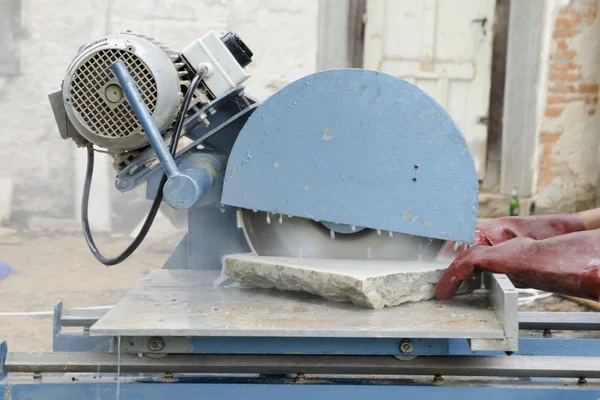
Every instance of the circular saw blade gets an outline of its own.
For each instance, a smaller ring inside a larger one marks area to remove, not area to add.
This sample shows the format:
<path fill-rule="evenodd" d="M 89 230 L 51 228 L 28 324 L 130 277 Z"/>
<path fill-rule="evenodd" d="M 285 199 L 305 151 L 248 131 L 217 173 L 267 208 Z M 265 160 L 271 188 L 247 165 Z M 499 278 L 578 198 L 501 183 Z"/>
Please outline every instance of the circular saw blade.
<path fill-rule="evenodd" d="M 279 215 L 271 215 L 265 212 L 256 212 L 242 208 L 241 213 L 242 225 L 249 245 L 255 254 L 265 256 L 312 258 L 359 259 L 388 260 L 431 260 L 436 258 L 444 243 L 442 240 L 369 229 L 347 234 L 333 233 L 321 223 L 309 219 Z"/>

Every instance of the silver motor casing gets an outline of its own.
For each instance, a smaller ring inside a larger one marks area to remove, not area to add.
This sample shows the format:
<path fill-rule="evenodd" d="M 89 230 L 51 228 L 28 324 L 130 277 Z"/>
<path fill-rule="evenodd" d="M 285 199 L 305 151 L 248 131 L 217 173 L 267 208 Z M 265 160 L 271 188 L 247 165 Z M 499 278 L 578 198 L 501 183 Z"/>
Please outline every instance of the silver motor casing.
<path fill-rule="evenodd" d="M 113 35 L 83 46 L 68 68 L 63 84 L 62 94 L 67 115 L 76 130 L 89 141 L 116 154 L 146 146 L 148 141 L 111 68 L 111 64 L 117 60 L 122 60 L 133 78 L 157 126 L 161 132 L 168 128 L 177 114 L 181 98 L 179 74 L 170 56 L 157 43 L 142 37 L 127 33 Z"/>

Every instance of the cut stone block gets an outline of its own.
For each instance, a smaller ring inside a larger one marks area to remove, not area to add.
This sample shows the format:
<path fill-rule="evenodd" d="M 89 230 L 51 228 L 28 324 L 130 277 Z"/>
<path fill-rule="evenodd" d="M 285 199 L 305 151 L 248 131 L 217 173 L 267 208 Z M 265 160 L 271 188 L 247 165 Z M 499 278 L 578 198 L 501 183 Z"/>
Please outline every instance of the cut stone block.
<path fill-rule="evenodd" d="M 281 257 L 266 257 L 249 254 L 237 254 L 224 257 L 223 274 L 231 278 L 253 286 L 264 288 L 276 288 L 281 290 L 304 291 L 325 297 L 334 301 L 350 301 L 362 306 L 377 309 L 387 306 L 393 306 L 412 301 L 419 301 L 433 298 L 435 286 L 448 266 L 448 262 L 388 261 L 374 260 L 305 259 Z"/>

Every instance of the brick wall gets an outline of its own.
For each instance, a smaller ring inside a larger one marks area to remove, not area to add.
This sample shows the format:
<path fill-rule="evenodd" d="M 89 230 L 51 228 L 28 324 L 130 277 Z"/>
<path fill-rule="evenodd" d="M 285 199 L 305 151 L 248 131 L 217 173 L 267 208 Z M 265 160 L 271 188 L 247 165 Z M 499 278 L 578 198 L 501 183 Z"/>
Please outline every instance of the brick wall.
<path fill-rule="evenodd" d="M 600 79 L 600 25 L 598 21 L 598 0 L 572 0 L 569 5 L 560 10 L 553 26 L 548 64 L 548 80 L 545 111 L 542 119 L 539 142 L 538 178 L 536 200 L 538 210 L 548 212 L 568 212 L 593 207 L 596 202 L 596 190 L 599 176 L 598 151 L 598 136 L 600 132 L 596 113 L 597 111 Z"/>

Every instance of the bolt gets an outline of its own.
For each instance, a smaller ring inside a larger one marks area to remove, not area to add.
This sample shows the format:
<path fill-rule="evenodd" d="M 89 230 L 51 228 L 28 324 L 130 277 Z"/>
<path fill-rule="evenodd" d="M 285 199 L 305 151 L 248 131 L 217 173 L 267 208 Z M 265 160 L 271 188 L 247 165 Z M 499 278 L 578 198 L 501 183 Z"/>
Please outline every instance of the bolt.
<path fill-rule="evenodd" d="M 550 329 L 544 329 L 543 333 L 543 337 L 550 338 L 548 337 L 552 337 L 552 333 Z"/>
<path fill-rule="evenodd" d="M 159 351 L 163 349 L 164 347 L 164 343 L 162 339 L 158 337 L 154 337 L 152 338 L 151 338 L 148 344 L 148 348 L 152 351 Z"/>
<path fill-rule="evenodd" d="M 401 353 L 410 353 L 414 351 L 414 347 L 413 342 L 407 339 L 402 339 L 404 340 L 401 340 L 399 345 L 399 349 Z"/>
<path fill-rule="evenodd" d="M 118 178 L 117 183 L 118 188 L 123 189 L 127 188 L 128 184 L 128 182 L 124 179 L 119 179 Z"/>

